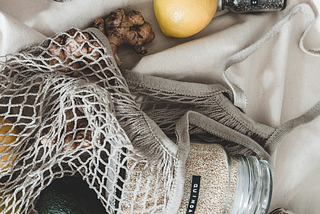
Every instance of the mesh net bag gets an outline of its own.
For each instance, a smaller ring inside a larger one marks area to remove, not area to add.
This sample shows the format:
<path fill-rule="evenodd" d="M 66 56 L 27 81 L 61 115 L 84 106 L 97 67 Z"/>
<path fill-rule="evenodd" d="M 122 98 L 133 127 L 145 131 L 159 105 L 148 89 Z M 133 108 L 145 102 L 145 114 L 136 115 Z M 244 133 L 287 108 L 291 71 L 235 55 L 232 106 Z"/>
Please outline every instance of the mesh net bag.
<path fill-rule="evenodd" d="M 276 129 L 254 122 L 232 104 L 232 94 L 221 85 L 205 85 L 190 83 L 180 83 L 175 81 L 141 75 L 128 71 L 120 71 L 117 66 L 107 39 L 98 29 L 92 28 L 83 31 L 72 29 L 47 39 L 39 45 L 33 46 L 12 55 L 7 55 L 1 64 L 0 81 L 0 136 L 1 142 L 0 153 L 1 157 L 0 170 L 0 207 L 4 207 L 3 213 L 37 213 L 35 204 L 42 190 L 56 179 L 67 176 L 80 176 L 86 181 L 89 187 L 93 189 L 108 213 L 177 213 L 183 194 L 185 162 L 189 147 L 190 136 L 200 138 L 208 142 L 218 142 L 224 145 L 230 153 L 252 154 L 264 159 L 270 158 L 270 154 L 263 148 Z"/>
<path fill-rule="evenodd" d="M 189 112 L 188 121 L 183 122 L 185 127 L 188 122 L 189 128 L 188 132 L 190 136 L 199 138 L 209 143 L 219 143 L 225 146 L 230 154 L 238 154 L 255 155 L 265 153 L 261 156 L 265 159 L 269 159 L 269 155 L 264 150 L 266 143 L 275 130 L 274 128 L 256 122 L 251 119 L 232 103 L 233 94 L 224 87 L 218 84 L 209 85 L 186 82 L 182 82 L 134 73 L 130 71 L 122 71 L 123 76 L 125 77 L 130 90 L 141 110 L 147 114 L 161 129 L 166 135 L 175 137 L 177 130 L 176 124 L 183 116 Z M 216 126 L 220 126 L 227 131 L 231 132 L 236 131 L 241 135 L 246 136 L 246 142 L 241 142 L 228 139 L 224 136 L 215 132 Z M 194 116 L 199 119 L 193 121 Z"/>
<path fill-rule="evenodd" d="M 95 192 L 108 213 L 140 213 L 162 211 L 166 205 L 171 190 L 174 175 L 175 157 L 169 153 L 164 151 L 157 151 L 157 165 L 145 160 L 139 151 L 147 150 L 142 147 L 151 145 L 145 155 L 151 155 L 150 148 L 160 140 L 150 133 L 150 126 L 146 121 L 147 116 L 137 107 L 121 74 L 114 60 L 110 47 L 95 36 L 96 29 L 85 31 L 72 29 L 47 39 L 39 45 L 28 48 L 16 54 L 7 56 L 1 65 L 0 84 L 0 114 L 2 118 L 1 127 L 8 127 L 7 131 L 1 133 L 2 138 L 1 155 L 1 189 L 0 207 L 5 207 L 3 213 L 36 213 L 35 202 L 41 191 L 55 179 L 65 176 L 81 176 Z M 145 173 L 152 171 L 152 176 L 146 179 Z M 149 199 L 145 202 L 146 194 Z M 160 149 L 154 146 L 153 150 Z"/>

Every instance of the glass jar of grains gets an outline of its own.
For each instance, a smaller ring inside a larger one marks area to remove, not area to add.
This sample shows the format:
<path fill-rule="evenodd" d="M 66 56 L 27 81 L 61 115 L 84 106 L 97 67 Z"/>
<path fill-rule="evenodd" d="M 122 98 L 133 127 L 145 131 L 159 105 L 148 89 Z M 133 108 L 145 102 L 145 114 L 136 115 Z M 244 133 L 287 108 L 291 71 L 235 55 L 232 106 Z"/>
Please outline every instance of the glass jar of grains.
<path fill-rule="evenodd" d="M 287 4 L 287 0 L 219 0 L 218 3 L 218 11 L 222 10 L 227 9 L 232 12 L 236 13 L 257 12 L 265 12 L 280 11 L 285 9 Z"/>
<path fill-rule="evenodd" d="M 246 156 L 240 155 L 232 156 L 228 155 L 224 147 L 219 144 L 197 143 L 190 143 L 190 150 L 186 162 L 184 193 L 178 214 L 191 214 L 195 213 L 208 214 L 264 214 L 268 211 L 270 203 L 272 191 L 272 173 L 268 161 L 260 160 L 253 156 Z"/>

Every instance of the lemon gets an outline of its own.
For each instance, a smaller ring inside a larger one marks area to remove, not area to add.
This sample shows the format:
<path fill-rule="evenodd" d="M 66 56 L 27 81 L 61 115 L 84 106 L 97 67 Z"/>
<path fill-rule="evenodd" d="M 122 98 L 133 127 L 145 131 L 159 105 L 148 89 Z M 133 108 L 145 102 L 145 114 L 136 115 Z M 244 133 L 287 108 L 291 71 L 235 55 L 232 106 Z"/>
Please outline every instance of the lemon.
<path fill-rule="evenodd" d="M 5 124 L 1 126 L 0 131 L 0 152 L 1 152 L 5 150 L 10 146 L 5 146 L 5 144 L 9 144 L 15 141 L 17 137 L 13 135 L 20 133 L 17 127 L 13 127 L 13 123 L 8 119 L 3 120 L 5 118 L 0 116 L 0 125 L 3 121 L 4 123 Z M 5 169 L 11 164 L 9 163 L 5 163 L 5 161 L 9 158 L 10 154 L 6 154 L 1 158 L 0 165 L 0 169 Z M 6 214 L 11 213 L 17 213 L 17 207 L 15 208 L 10 208 L 12 209 L 7 210 Z M 5 201 L 6 196 L 3 195 L 3 193 L 0 193 L 0 198 L 1 196 L 0 203 L 2 203 L 4 199 Z M 0 205 L 0 213 L 3 213 L 6 208 L 6 205 L 2 205 L 1 207 Z M 13 203 L 14 199 L 12 198 L 7 205 L 9 208 Z M 13 157 L 12 162 L 15 158 L 17 157 Z M 10 132 L 8 136 L 7 135 L 8 132 Z M 12 212 L 13 210 L 14 209 L 14 212 Z"/>
<path fill-rule="evenodd" d="M 6 119 L 4 125 L 1 126 L 0 131 L 0 152 L 1 152 L 7 149 L 10 146 L 4 146 L 5 144 L 9 144 L 15 141 L 16 140 L 16 136 L 13 135 L 19 133 L 19 131 L 17 127 L 11 128 L 13 127 L 12 122 L 8 119 Z M 0 163 L 0 169 L 4 169 L 8 167 L 9 167 L 10 163 L 5 163 L 5 160 L 6 162 L 10 155 L 11 154 L 6 154 L 2 156 Z M 3 122 L 4 118 L 0 116 L 0 124 Z M 7 138 L 6 139 L 6 134 L 10 131 L 11 129 L 11 131 Z M 12 162 L 15 158 L 17 157 L 13 157 Z M 12 136 L 11 134 L 12 132 Z M 1 163 L 2 162 L 4 163 Z"/>
<path fill-rule="evenodd" d="M 18 205 L 17 207 L 13 208 L 15 209 L 13 213 L 12 210 L 13 212 L 12 208 L 8 210 L 7 209 L 7 213 L 6 211 L 5 214 L 14 213 L 16 214 L 19 207 Z M 0 207 L 0 213 L 3 213 L 6 208 L 6 207 L 7 206 L 3 205 L 1 206 Z M 14 200 L 12 199 L 11 199 L 8 204 L 8 206 L 9 208 L 12 204 Z M 2 194 L 1 195 L 2 197 Z"/>
<path fill-rule="evenodd" d="M 215 14 L 217 10 L 218 4 L 218 0 L 154 0 L 154 12 L 159 26 L 163 34 L 168 37 L 174 37 L 183 38 L 191 36 L 197 33 L 206 27 L 211 21 Z"/>
<path fill-rule="evenodd" d="M 4 194 L 3 192 L 0 192 L 0 204 L 3 204 L 0 207 L 0 213 L 3 214 L 10 214 L 15 213 L 13 214 L 18 214 L 19 204 L 17 204 L 17 200 L 13 206 L 12 205 L 14 202 L 15 201 L 13 197 L 12 197 L 12 193 L 8 193 Z M 6 205 L 5 200 L 9 197 L 11 197 L 11 199 L 7 203 Z M 3 185 L 0 185 L 0 189 L 4 187 Z M 5 211 L 6 209 L 6 213 Z"/>

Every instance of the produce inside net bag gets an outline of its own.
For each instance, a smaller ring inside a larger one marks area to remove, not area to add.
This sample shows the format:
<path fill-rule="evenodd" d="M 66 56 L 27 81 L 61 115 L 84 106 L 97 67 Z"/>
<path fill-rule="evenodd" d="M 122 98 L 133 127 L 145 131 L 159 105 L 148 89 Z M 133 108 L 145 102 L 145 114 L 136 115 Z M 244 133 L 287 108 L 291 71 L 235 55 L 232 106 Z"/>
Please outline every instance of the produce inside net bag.
<path fill-rule="evenodd" d="M 0 81 L 0 136 L 1 140 L 0 206 L 4 213 L 37 213 L 36 204 L 41 192 L 56 179 L 68 176 L 77 176 L 86 181 L 89 187 L 95 191 L 107 213 L 178 213 L 184 190 L 185 162 L 189 150 L 190 136 L 199 138 L 206 142 L 222 144 L 230 154 L 252 154 L 262 159 L 269 160 L 272 149 L 268 151 L 264 148 L 273 144 L 272 139 L 279 139 L 282 132 L 254 122 L 232 104 L 232 93 L 221 85 L 209 85 L 179 82 L 155 77 L 139 75 L 130 71 L 122 71 L 118 68 L 119 60 L 114 55 L 114 42 L 106 37 L 103 26 L 96 22 L 95 27 L 84 30 L 72 29 L 47 39 L 39 45 L 30 47 L 15 54 L 7 55 L 1 64 Z"/>

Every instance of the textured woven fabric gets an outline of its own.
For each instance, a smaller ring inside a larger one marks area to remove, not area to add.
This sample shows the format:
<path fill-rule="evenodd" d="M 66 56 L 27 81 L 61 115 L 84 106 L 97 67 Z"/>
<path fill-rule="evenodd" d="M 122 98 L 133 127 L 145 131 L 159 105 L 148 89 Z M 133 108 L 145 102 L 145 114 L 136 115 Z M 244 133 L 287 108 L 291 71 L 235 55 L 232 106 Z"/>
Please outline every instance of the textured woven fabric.
<path fill-rule="evenodd" d="M 174 81 L 156 77 L 146 76 L 128 71 L 122 72 L 128 83 L 131 92 L 135 97 L 136 102 L 140 107 L 152 120 L 156 122 L 165 133 L 170 136 L 174 134 L 177 129 L 176 124 L 178 120 L 186 119 L 184 126 L 190 123 L 190 129 L 187 134 L 198 137 L 208 142 L 219 142 L 225 146 L 230 154 L 248 154 L 255 155 L 259 154 L 260 158 L 269 159 L 269 154 L 267 154 L 263 148 L 267 140 L 275 130 L 274 128 L 255 122 L 247 116 L 232 103 L 232 94 L 225 88 L 220 85 L 208 85 Z M 238 140 L 230 138 L 232 132 L 236 133 Z M 219 126 L 224 134 L 218 134 Z M 245 138 L 244 142 L 239 142 L 242 137 Z"/>

